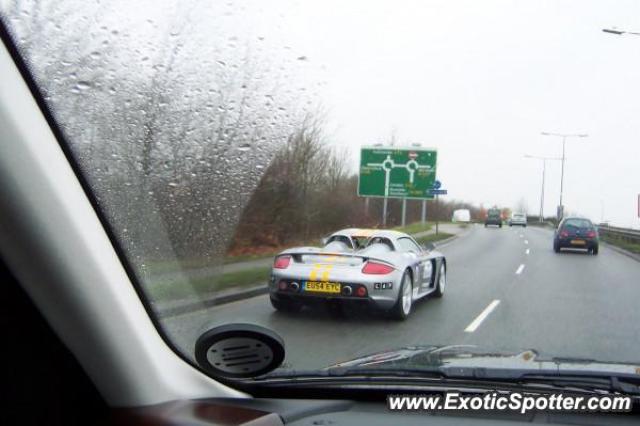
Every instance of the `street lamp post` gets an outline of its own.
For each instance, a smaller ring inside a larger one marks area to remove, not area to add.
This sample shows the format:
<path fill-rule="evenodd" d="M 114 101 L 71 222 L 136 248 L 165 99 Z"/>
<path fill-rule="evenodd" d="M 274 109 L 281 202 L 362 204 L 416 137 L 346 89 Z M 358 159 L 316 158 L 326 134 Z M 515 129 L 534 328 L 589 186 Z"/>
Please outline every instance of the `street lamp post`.
<path fill-rule="evenodd" d="M 589 136 L 586 134 L 566 134 L 562 133 L 542 132 L 541 134 L 544 136 L 553 136 L 562 138 L 562 155 L 561 162 L 562 160 L 561 172 L 560 195 L 559 209 L 558 214 L 558 219 L 561 219 L 561 217 L 564 213 L 563 196 L 564 167 L 565 161 L 565 153 L 566 139 L 572 137 L 579 137 L 581 138 Z"/>
<path fill-rule="evenodd" d="M 540 201 L 539 222 L 544 222 L 544 202 L 545 184 L 546 162 L 548 160 L 556 160 L 560 162 L 561 158 L 547 157 L 535 156 L 527 154 L 523 156 L 526 158 L 541 160 L 543 164 L 542 175 L 542 180 Z"/>

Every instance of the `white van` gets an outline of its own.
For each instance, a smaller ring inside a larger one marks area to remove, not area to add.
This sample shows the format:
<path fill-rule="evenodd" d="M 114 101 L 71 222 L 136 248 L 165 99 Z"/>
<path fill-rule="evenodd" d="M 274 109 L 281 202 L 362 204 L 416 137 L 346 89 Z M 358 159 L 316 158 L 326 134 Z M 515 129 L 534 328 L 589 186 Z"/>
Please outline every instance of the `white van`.
<path fill-rule="evenodd" d="M 470 211 L 467 209 L 458 209 L 453 212 L 452 218 L 452 222 L 462 222 L 466 223 L 470 222 Z"/>

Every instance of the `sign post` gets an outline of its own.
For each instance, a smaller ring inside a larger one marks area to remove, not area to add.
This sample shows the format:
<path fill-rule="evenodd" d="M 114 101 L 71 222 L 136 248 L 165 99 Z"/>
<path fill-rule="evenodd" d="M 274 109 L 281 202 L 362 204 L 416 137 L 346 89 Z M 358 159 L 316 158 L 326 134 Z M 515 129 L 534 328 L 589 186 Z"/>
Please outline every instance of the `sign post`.
<path fill-rule="evenodd" d="M 402 226 L 406 225 L 406 199 L 418 199 L 422 200 L 433 199 L 433 195 L 428 195 L 427 190 L 432 188 L 435 180 L 436 170 L 437 151 L 432 149 L 385 147 L 363 147 L 361 151 L 359 179 L 358 184 L 358 195 L 362 197 L 383 197 L 383 214 L 382 223 L 386 227 L 387 219 L 387 206 L 388 198 L 402 198 Z M 423 222 L 425 219 L 426 207 L 423 202 Z"/>
<path fill-rule="evenodd" d="M 401 225 L 403 228 L 406 224 L 406 204 L 407 200 L 408 199 L 404 198 L 402 200 L 402 212 Z"/>
<path fill-rule="evenodd" d="M 439 233 L 439 219 L 440 207 L 438 201 L 439 201 L 439 197 L 437 193 L 435 197 L 436 211 L 436 218 L 435 235 L 438 235 Z"/>
<path fill-rule="evenodd" d="M 445 195 L 449 192 L 445 189 L 441 189 L 441 185 L 442 185 L 440 181 L 436 180 L 434 183 L 432 188 L 426 191 L 428 195 L 435 196 L 436 217 L 436 221 L 435 226 L 436 224 L 435 234 L 438 235 L 439 231 L 439 215 L 440 211 L 439 200 L 439 195 Z"/>
<path fill-rule="evenodd" d="M 388 199 L 386 196 L 383 201 L 383 216 L 382 220 L 383 226 L 386 226 L 387 212 L 387 203 Z"/>

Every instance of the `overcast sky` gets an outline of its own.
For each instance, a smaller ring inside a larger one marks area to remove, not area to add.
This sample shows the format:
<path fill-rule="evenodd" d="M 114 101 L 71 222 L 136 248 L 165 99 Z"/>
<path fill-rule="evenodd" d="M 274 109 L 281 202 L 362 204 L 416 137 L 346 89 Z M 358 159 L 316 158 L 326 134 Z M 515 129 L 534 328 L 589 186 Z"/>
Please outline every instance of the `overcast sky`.
<path fill-rule="evenodd" d="M 624 226 L 639 226 L 635 202 L 640 191 L 640 36 L 616 36 L 601 32 L 606 26 L 640 32 L 640 1 L 450 1 L 320 1 L 285 2 L 281 4 L 286 37 L 293 49 L 308 58 L 305 72 L 309 82 L 323 80 L 319 96 L 328 113 L 331 141 L 351 148 L 355 170 L 360 146 L 381 141 L 395 129 L 402 143 L 419 143 L 439 150 L 438 177 L 449 191 L 449 197 L 490 205 L 514 206 L 520 198 L 525 198 L 531 214 L 539 211 L 542 164 L 522 155 L 561 156 L 561 139 L 541 136 L 541 132 L 589 133 L 589 138 L 568 141 L 564 197 L 566 208 L 599 221 L 603 218 Z M 553 216 L 560 194 L 560 162 L 548 163 L 545 213 Z"/>

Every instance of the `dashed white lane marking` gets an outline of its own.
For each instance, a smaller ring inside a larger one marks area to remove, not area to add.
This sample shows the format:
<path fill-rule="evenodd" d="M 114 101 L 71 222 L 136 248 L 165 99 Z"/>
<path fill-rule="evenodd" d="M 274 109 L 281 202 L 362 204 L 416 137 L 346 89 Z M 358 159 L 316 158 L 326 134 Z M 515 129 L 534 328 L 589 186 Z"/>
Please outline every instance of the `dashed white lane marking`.
<path fill-rule="evenodd" d="M 525 236 L 523 234 L 519 234 L 519 237 L 522 238 Z"/>
<path fill-rule="evenodd" d="M 530 253 L 530 249 L 528 247 L 525 252 L 527 255 Z"/>
<path fill-rule="evenodd" d="M 525 267 L 524 263 L 523 265 L 522 263 L 518 268 L 515 273 L 518 275 L 521 274 Z"/>
<path fill-rule="evenodd" d="M 524 240 L 524 244 L 528 244 L 528 240 Z"/>
<path fill-rule="evenodd" d="M 500 302 L 500 300 L 493 300 L 467 327 L 464 331 L 468 333 L 474 332 L 489 315 L 498 305 Z"/>

